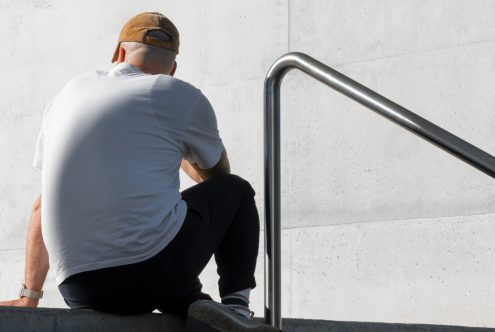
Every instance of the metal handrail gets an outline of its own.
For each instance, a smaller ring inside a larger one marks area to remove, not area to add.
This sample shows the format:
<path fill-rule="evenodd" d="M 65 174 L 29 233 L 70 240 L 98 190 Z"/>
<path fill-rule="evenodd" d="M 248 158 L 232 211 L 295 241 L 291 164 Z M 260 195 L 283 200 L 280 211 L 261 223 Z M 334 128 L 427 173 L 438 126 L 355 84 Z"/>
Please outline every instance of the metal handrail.
<path fill-rule="evenodd" d="M 280 197 L 280 88 L 282 79 L 289 70 L 296 68 L 399 125 L 490 176 L 495 178 L 495 157 L 474 146 L 388 99 L 305 54 L 294 52 L 282 56 L 272 65 L 267 74 L 264 87 L 264 134 L 265 212 L 265 318 L 267 322 L 281 329 L 281 242 Z"/>

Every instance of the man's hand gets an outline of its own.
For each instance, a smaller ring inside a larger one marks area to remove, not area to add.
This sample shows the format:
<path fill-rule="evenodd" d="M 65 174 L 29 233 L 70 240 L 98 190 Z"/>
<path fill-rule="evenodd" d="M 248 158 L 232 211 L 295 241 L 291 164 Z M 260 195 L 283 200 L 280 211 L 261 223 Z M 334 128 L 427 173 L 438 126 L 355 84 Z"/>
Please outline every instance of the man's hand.
<path fill-rule="evenodd" d="M 39 302 L 39 300 L 33 299 L 27 297 L 23 297 L 15 300 L 5 301 L 0 301 L 0 306 L 7 306 L 26 307 L 37 307 Z"/>

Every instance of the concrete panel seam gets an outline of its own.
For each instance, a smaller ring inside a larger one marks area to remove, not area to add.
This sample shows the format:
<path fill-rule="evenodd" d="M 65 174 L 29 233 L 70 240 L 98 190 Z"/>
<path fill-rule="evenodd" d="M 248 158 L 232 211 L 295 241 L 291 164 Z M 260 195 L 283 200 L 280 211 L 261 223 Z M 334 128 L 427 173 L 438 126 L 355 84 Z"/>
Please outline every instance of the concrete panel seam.
<path fill-rule="evenodd" d="M 22 248 L 14 248 L 0 249 L 0 252 L 8 252 L 12 251 L 25 250 L 25 247 L 20 247 Z"/>
<path fill-rule="evenodd" d="M 45 105 L 40 105 L 40 106 L 37 111 L 33 111 L 23 112 L 18 114 L 10 115 L 10 113 L 0 116 L 0 122 L 8 122 L 13 121 L 22 120 L 40 117 Z"/>
<path fill-rule="evenodd" d="M 433 216 L 413 218 L 397 219 L 371 220 L 373 221 L 363 221 L 344 223 L 340 223 L 328 225 L 312 225 L 294 226 L 282 227 L 282 230 L 303 229 L 307 228 L 324 227 L 340 226 L 347 225 L 368 224 L 373 223 L 390 222 L 395 221 L 399 222 L 412 221 L 418 221 L 423 219 L 425 220 L 432 219 L 449 218 L 472 217 L 479 217 L 486 216 L 494 214 L 495 216 L 495 211 L 493 212 L 489 212 L 477 214 L 454 215 L 450 216 Z"/>
<path fill-rule="evenodd" d="M 2 190 L 0 190 L 0 195 L 7 195 L 24 192 L 24 191 L 28 190 L 24 187 L 15 187 L 17 188 Z M 33 173 L 37 176 L 39 175 L 41 178 L 41 173 L 40 171 L 33 168 Z M 34 137 L 33 142 L 33 146 L 35 142 L 36 144 L 36 137 Z M 33 147 L 33 155 L 34 153 L 34 145 Z M 34 199 L 33 197 L 33 203 L 34 201 L 35 197 Z M 30 212 L 29 210 L 28 213 Z"/>
<path fill-rule="evenodd" d="M 491 39 L 468 42 L 461 44 L 440 47 L 427 50 L 409 52 L 392 55 L 380 57 L 373 58 L 365 60 L 358 61 L 345 63 L 335 64 L 330 64 L 330 66 L 336 69 L 338 68 L 342 68 L 347 66 L 358 65 L 379 61 L 398 58 L 403 57 L 421 55 L 433 53 L 440 51 L 459 48 L 473 46 L 481 44 L 487 44 L 495 42 L 495 38 L 491 38 Z"/>

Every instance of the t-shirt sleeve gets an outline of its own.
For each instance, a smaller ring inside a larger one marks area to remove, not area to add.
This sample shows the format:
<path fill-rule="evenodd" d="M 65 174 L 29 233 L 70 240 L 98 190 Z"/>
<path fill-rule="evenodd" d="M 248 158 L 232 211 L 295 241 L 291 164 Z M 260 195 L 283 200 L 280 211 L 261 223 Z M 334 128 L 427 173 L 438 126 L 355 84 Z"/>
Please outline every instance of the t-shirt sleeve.
<path fill-rule="evenodd" d="M 43 112 L 42 121 L 41 127 L 39 132 L 38 135 L 36 143 L 34 156 L 32 165 L 35 169 L 42 170 L 43 163 L 43 159 L 45 147 L 45 128 L 44 130 L 47 114 L 49 109 L 53 103 L 54 99 L 52 99 L 48 104 Z"/>
<path fill-rule="evenodd" d="M 210 103 L 206 97 L 201 94 L 190 114 L 186 128 L 184 132 L 184 143 L 185 149 L 183 157 L 192 164 L 196 164 L 202 169 L 209 169 L 216 165 L 220 159 L 224 146 L 219 135 L 215 113 Z"/>

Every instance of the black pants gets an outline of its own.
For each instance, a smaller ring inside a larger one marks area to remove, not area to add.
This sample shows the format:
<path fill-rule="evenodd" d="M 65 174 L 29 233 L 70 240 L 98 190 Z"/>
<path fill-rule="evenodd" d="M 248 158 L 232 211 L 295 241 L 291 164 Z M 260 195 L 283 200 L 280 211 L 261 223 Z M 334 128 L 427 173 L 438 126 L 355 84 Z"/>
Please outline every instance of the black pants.
<path fill-rule="evenodd" d="M 201 292 L 202 286 L 198 277 L 214 253 L 218 268 L 220 296 L 256 286 L 254 275 L 259 241 L 259 219 L 254 199 L 254 191 L 248 182 L 235 175 L 219 175 L 182 192 L 182 197 L 187 203 L 188 209 L 184 224 L 177 235 L 163 251 L 148 260 L 134 264 L 89 271 L 70 276 L 58 287 L 69 307 L 89 309 L 112 313 L 127 314 L 145 313 L 158 309 L 162 312 L 173 313 L 185 318 L 189 305 L 197 299 L 211 299 L 210 296 Z"/>

